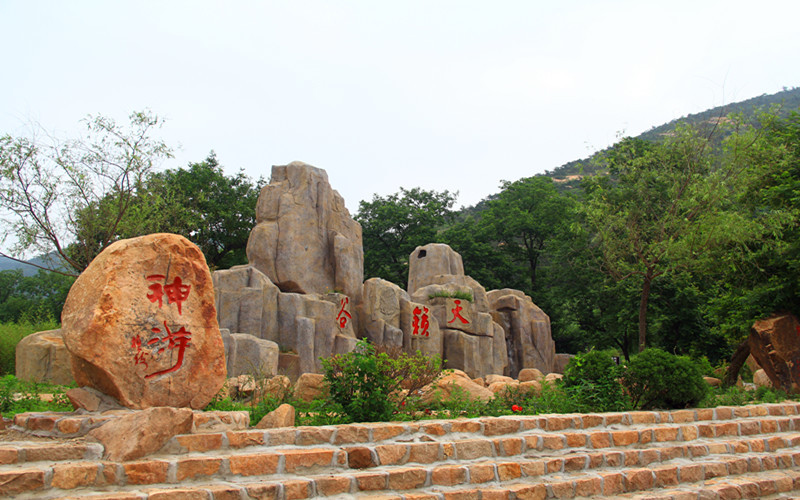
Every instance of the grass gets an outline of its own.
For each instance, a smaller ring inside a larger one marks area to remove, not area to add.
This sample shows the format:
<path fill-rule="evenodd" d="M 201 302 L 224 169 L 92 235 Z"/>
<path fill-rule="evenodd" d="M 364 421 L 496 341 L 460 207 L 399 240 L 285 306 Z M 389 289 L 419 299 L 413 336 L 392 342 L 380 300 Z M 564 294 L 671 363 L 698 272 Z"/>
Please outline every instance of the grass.
<path fill-rule="evenodd" d="M 449 291 L 443 290 L 429 294 L 428 298 L 433 299 L 438 297 L 447 298 L 452 298 L 456 299 L 465 300 L 471 302 L 474 300 L 472 293 L 463 291 L 455 291 L 453 292 Z"/>

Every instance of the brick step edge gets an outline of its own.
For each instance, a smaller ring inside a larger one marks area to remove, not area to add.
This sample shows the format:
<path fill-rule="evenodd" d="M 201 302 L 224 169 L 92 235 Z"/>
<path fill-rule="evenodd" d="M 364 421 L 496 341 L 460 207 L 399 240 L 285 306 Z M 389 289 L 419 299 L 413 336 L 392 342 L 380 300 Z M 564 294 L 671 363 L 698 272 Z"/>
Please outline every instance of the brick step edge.
<path fill-rule="evenodd" d="M 101 461 L 81 461 L 57 464 L 50 467 L 25 468 L 6 466 L 0 468 L 0 495 L 24 491 L 19 484 L 26 484 L 33 487 L 69 489 L 82 487 L 124 485 L 129 483 L 142 484 L 171 483 L 217 476 L 221 480 L 281 474 L 308 474 L 320 469 L 335 469 L 338 474 L 359 470 L 390 475 L 393 468 L 427 470 L 434 466 L 471 468 L 474 462 L 492 460 L 506 463 L 505 467 L 520 467 L 514 463 L 523 462 L 526 476 L 538 476 L 546 473 L 565 472 L 606 468 L 640 466 L 680 459 L 703 460 L 712 457 L 740 456 L 749 453 L 775 453 L 783 449 L 790 451 L 780 454 L 800 467 L 800 451 L 793 452 L 800 442 L 800 434 L 792 434 L 784 437 L 780 436 L 622 450 L 612 449 L 596 452 L 585 451 L 538 457 L 529 453 L 504 456 L 481 455 L 481 449 L 467 448 L 449 456 L 443 454 L 444 447 L 434 443 L 426 444 L 436 455 L 414 457 L 410 451 L 393 457 L 380 456 L 381 461 L 392 463 L 364 469 L 347 468 L 347 463 L 354 458 L 347 450 L 317 449 L 299 449 L 279 450 L 258 454 L 246 454 L 221 457 L 198 455 L 167 460 L 151 459 L 120 463 Z M 447 460 L 458 460 L 462 463 L 439 463 Z"/>
<path fill-rule="evenodd" d="M 359 442 L 376 442 L 394 438 L 400 435 L 413 435 L 417 433 L 440 435 L 452 432 L 466 432 L 480 434 L 487 437 L 535 429 L 546 431 L 556 431 L 568 429 L 579 429 L 615 425 L 660 424 L 673 424 L 706 421 L 714 421 L 756 417 L 800 415 L 800 403 L 788 401 L 781 403 L 665 411 L 639 411 L 593 414 L 554 414 L 523 416 L 483 417 L 472 419 L 457 419 L 426 421 L 348 424 L 332 426 L 285 428 L 261 430 L 243 429 L 249 417 L 247 412 L 196 412 L 193 433 L 204 435 L 218 427 L 235 432 L 262 434 L 280 434 L 275 439 L 299 445 L 309 440 L 318 445 L 323 441 L 335 445 Z M 107 420 L 130 412 L 130 410 L 120 410 L 103 414 L 79 414 L 72 412 L 44 412 L 19 414 L 14 417 L 14 429 L 39 435 L 56 435 L 63 438 L 77 437 Z"/>
<path fill-rule="evenodd" d="M 296 479 L 275 483 L 260 482 L 247 485 L 216 484 L 106 492 L 81 492 L 80 498 L 116 500 L 131 499 L 171 500 L 186 499 L 228 500 L 245 498 L 282 500 L 327 497 L 378 500 L 499 500 L 566 498 L 592 498 L 613 496 L 617 498 L 645 498 L 653 500 L 681 500 L 715 498 L 761 498 L 787 492 L 800 490 L 800 470 L 776 470 L 760 473 L 702 479 L 673 486 L 658 487 L 652 478 L 654 473 L 646 468 L 628 471 L 603 473 L 593 477 L 559 480 L 554 478 L 546 482 L 531 483 L 481 484 L 462 487 L 432 489 L 403 492 L 380 492 L 354 493 L 343 488 L 340 480 L 333 476 L 327 484 L 305 479 Z M 70 496 L 46 495 L 39 494 L 28 498 L 76 498 L 75 493 Z"/>
<path fill-rule="evenodd" d="M 346 474 L 326 474 L 283 480 L 278 473 L 259 477 L 221 478 L 202 478 L 203 485 L 196 484 L 188 488 L 204 490 L 213 485 L 235 482 L 241 492 L 260 491 L 268 486 L 270 491 L 281 484 L 305 484 L 310 492 L 323 496 L 369 492 L 413 490 L 421 488 L 452 488 L 472 484 L 473 489 L 484 483 L 502 483 L 526 478 L 549 484 L 572 484 L 575 491 L 598 486 L 606 495 L 659 487 L 667 487 L 722 477 L 757 473 L 774 470 L 792 469 L 800 466 L 800 451 L 792 451 L 784 453 L 762 453 L 729 457 L 711 456 L 695 461 L 676 459 L 666 463 L 622 470 L 618 467 L 611 470 L 571 469 L 562 464 L 557 468 L 551 469 L 541 462 L 478 462 L 470 464 L 439 465 L 432 467 L 403 467 Z M 22 469 L 16 476 L 5 481 L 3 494 L 64 495 L 72 488 L 72 495 L 83 496 L 87 489 L 105 489 L 109 490 L 149 488 L 166 489 L 179 487 L 180 483 L 194 480 L 197 476 L 170 477 L 166 470 L 137 469 L 135 462 L 131 467 L 128 486 L 97 483 L 102 471 L 95 470 L 81 476 L 81 469 L 73 469 L 71 474 L 46 476 L 33 474 Z M 569 486 L 559 486 L 559 491 Z"/>

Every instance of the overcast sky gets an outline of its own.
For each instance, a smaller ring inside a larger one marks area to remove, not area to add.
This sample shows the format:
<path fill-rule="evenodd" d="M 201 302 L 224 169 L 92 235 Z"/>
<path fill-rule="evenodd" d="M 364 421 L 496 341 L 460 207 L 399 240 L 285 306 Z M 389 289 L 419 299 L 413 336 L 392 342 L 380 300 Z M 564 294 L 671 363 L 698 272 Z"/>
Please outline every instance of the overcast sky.
<path fill-rule="evenodd" d="M 270 167 L 300 160 L 324 169 L 352 213 L 361 200 L 397 192 L 400 187 L 460 191 L 458 205 L 471 205 L 497 191 L 501 179 L 514 180 L 552 169 L 612 144 L 620 131 L 632 136 L 678 117 L 720 105 L 800 85 L 800 1 L 782 1 L 480 1 L 196 1 L 74 1 L 0 0 L 0 42 L 3 52 L 0 86 L 0 133 L 23 134 L 32 120 L 61 135 L 74 135 L 83 116 L 99 113 L 122 120 L 132 111 L 148 108 L 167 120 L 161 136 L 178 151 L 164 167 L 174 168 L 204 159 L 212 148 L 229 174 L 243 168 L 249 176 L 269 178 Z"/>

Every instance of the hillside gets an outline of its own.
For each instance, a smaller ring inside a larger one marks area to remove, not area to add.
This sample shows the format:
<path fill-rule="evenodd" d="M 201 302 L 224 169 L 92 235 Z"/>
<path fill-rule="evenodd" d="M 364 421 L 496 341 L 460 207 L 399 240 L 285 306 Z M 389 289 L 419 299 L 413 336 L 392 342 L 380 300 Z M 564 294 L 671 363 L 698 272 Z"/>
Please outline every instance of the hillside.
<path fill-rule="evenodd" d="M 685 122 L 697 126 L 716 123 L 719 118 L 736 113 L 741 113 L 746 117 L 752 117 L 755 111 L 773 106 L 780 106 L 780 114 L 787 114 L 800 108 L 800 88 L 792 88 L 773 94 L 760 96 L 739 102 L 717 107 L 698 113 L 675 119 L 665 124 L 655 127 L 635 137 L 646 140 L 655 141 L 673 129 L 680 122 Z M 581 176 L 591 174 L 596 170 L 593 160 L 606 150 L 602 150 L 587 158 L 572 161 L 543 174 L 568 185 L 576 183 Z"/>

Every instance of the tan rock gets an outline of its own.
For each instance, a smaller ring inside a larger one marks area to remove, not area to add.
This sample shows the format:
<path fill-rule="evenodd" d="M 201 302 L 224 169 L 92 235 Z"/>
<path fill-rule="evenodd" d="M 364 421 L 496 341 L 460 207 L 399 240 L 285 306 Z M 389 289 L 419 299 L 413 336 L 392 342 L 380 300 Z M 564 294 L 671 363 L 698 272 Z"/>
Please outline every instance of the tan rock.
<path fill-rule="evenodd" d="M 558 373 L 549 373 L 545 376 L 544 381 L 550 383 L 552 383 L 551 384 L 560 380 L 563 378 L 563 375 Z"/>
<path fill-rule="evenodd" d="M 520 384 L 518 380 L 511 379 L 511 382 L 503 381 L 499 381 L 489 384 L 487 388 L 495 395 L 504 393 L 510 389 L 508 388 L 517 388 Z"/>
<path fill-rule="evenodd" d="M 504 329 L 509 346 L 508 359 L 508 369 L 506 373 L 513 377 L 517 377 L 521 369 L 528 368 L 536 368 L 545 373 L 550 373 L 554 371 L 555 363 L 555 344 L 552 338 L 549 317 L 537 306 L 532 302 L 531 298 L 519 290 L 507 289 L 493 290 L 487 293 L 493 320 Z"/>
<path fill-rule="evenodd" d="M 745 363 L 748 367 L 752 373 L 754 373 L 761 368 L 755 358 L 751 354 L 746 358 Z"/>
<path fill-rule="evenodd" d="M 573 354 L 557 353 L 555 356 L 553 371 L 555 373 L 564 373 L 566 367 L 571 360 L 574 356 Z"/>
<path fill-rule="evenodd" d="M 217 322 L 211 276 L 202 253 L 196 246 L 181 236 L 169 234 L 154 234 L 113 243 L 94 259 L 72 286 L 62 313 L 62 327 L 65 342 L 71 356 L 72 372 L 78 385 L 93 387 L 132 408 L 163 406 L 204 408 L 224 384 L 226 371 L 223 344 Z"/>
<path fill-rule="evenodd" d="M 60 385 L 71 385 L 74 381 L 70 367 L 70 356 L 64 343 L 62 331 L 59 329 L 34 333 L 25 337 L 17 344 L 16 349 L 15 369 L 17 378 L 28 381 L 42 382 Z"/>
<path fill-rule="evenodd" d="M 458 392 L 462 393 L 471 400 L 489 401 L 494 395 L 490 390 L 475 383 L 462 371 L 458 370 L 445 375 L 432 384 L 422 390 L 422 401 L 429 402 L 438 398 L 442 400 L 447 400 L 451 398 Z"/>
<path fill-rule="evenodd" d="M 295 424 L 295 408 L 289 404 L 283 404 L 263 417 L 256 426 L 256 428 L 263 429 L 267 429 L 283 427 L 293 427 Z"/>
<path fill-rule="evenodd" d="M 394 283 L 378 278 L 370 278 L 363 284 L 363 302 L 361 306 L 363 322 L 362 326 L 364 335 L 374 344 L 389 346 L 403 346 L 403 332 L 401 328 L 401 303 L 409 301 L 408 294 Z"/>
<path fill-rule="evenodd" d="M 116 410 L 124 408 L 115 399 L 92 388 L 87 387 L 69 389 L 65 394 L 75 409 L 84 409 L 90 412 L 102 412 L 110 410 Z"/>
<path fill-rule="evenodd" d="M 234 333 L 246 333 L 262 339 L 275 342 L 279 342 L 278 327 L 278 304 L 277 297 L 279 290 L 266 275 L 254 267 L 249 265 L 236 267 L 226 270 L 219 270 L 214 272 L 212 277 L 214 288 L 218 321 L 221 329 L 226 329 Z"/>
<path fill-rule="evenodd" d="M 273 166 L 269 184 L 262 189 L 256 208 L 257 225 L 251 233 L 247 246 L 248 261 L 263 273 L 285 293 L 323 294 L 331 291 L 341 291 L 357 304 L 361 302 L 361 290 L 363 279 L 363 254 L 361 226 L 351 218 L 341 196 L 331 188 L 325 171 L 301 162 L 293 162 L 287 166 Z"/>
<path fill-rule="evenodd" d="M 104 447 L 104 458 L 115 461 L 123 461 L 136 460 L 161 449 L 171 437 L 190 432 L 193 424 L 193 411 L 187 408 L 153 407 L 144 410 L 138 411 L 116 418 L 89 432 L 89 436 L 99 441 Z"/>
<path fill-rule="evenodd" d="M 532 392 L 537 395 L 540 395 L 542 391 L 542 385 L 540 381 L 536 380 L 530 380 L 532 381 L 520 382 L 519 387 L 520 392 L 525 393 Z"/>
<path fill-rule="evenodd" d="M 294 397 L 303 401 L 309 402 L 326 396 L 327 390 L 324 375 L 312 373 L 304 373 L 299 378 L 294 387 Z"/>
<path fill-rule="evenodd" d="M 279 351 L 278 344 L 272 341 L 263 339 L 246 333 L 238 333 L 228 334 L 227 330 L 223 330 L 222 335 L 226 356 L 226 369 L 228 377 L 235 377 L 241 375 L 247 375 L 259 379 L 276 375 L 278 370 L 278 363 Z"/>
<path fill-rule="evenodd" d="M 767 375 L 764 369 L 757 369 L 753 374 L 753 383 L 758 387 L 773 387 L 772 382 Z"/>
<path fill-rule="evenodd" d="M 521 382 L 536 381 L 540 381 L 544 379 L 545 375 L 539 370 L 535 368 L 525 368 L 519 371 L 518 380 Z"/>
<path fill-rule="evenodd" d="M 505 376 L 496 374 L 489 374 L 484 377 L 486 386 L 489 386 L 495 383 L 500 382 L 507 384 L 517 384 L 518 381 L 510 377 Z"/>
<path fill-rule="evenodd" d="M 721 380 L 715 377 L 705 376 L 703 378 L 710 386 L 715 387 L 720 387 L 721 385 Z"/>
<path fill-rule="evenodd" d="M 417 248 L 413 251 L 409 259 L 409 273 L 407 290 L 413 295 L 419 288 L 435 283 L 436 275 L 449 275 L 464 276 L 464 268 L 461 256 L 446 244 L 431 243 Z"/>
<path fill-rule="evenodd" d="M 800 391 L 800 372 L 797 368 L 800 364 L 800 323 L 796 317 L 790 314 L 781 314 L 762 320 L 756 321 L 751 328 L 748 341 L 752 355 L 763 369 L 774 386 L 790 393 Z"/>

